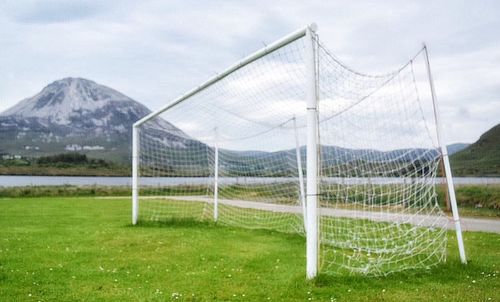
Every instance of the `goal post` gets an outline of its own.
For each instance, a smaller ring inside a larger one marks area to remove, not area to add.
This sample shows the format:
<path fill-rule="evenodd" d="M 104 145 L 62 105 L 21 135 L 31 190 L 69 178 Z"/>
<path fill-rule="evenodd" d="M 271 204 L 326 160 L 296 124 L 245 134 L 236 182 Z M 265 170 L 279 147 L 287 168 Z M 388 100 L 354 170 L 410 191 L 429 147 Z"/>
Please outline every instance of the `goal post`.
<path fill-rule="evenodd" d="M 358 72 L 337 59 L 319 40 L 316 25 L 312 23 L 255 52 L 188 92 L 136 122 L 132 130 L 132 225 L 144 221 L 160 222 L 187 219 L 214 221 L 218 224 L 254 229 L 269 229 L 306 236 L 306 276 L 309 280 L 319 273 L 381 275 L 411 269 L 426 269 L 446 259 L 446 235 L 449 220 L 440 207 L 436 187 L 440 181 L 437 176 L 440 163 L 444 164 L 461 260 L 466 263 L 465 253 L 447 152 L 442 139 L 442 132 L 427 51 L 425 46 L 408 62 L 392 72 L 373 75 Z"/>
<path fill-rule="evenodd" d="M 214 129 L 215 136 L 215 140 L 214 145 L 215 143 L 214 152 L 214 186 L 213 191 L 214 199 L 213 214 L 215 223 L 218 219 L 218 188 L 219 188 L 218 184 L 219 170 L 218 172 L 219 164 L 219 154 L 218 141 L 217 128 Z"/>
<path fill-rule="evenodd" d="M 443 137 L 442 125 L 440 117 L 440 113 L 435 90 L 430 64 L 428 50 L 425 42 L 423 45 L 426 67 L 433 105 L 434 113 L 436 124 L 437 139 L 441 152 L 443 162 L 449 201 L 450 201 L 455 228 L 460 258 L 462 263 L 466 264 L 467 262 L 463 240 L 460 219 L 456 199 L 453 179 L 449 159 L 446 143 L 443 140 L 442 135 Z"/>
<path fill-rule="evenodd" d="M 304 220 L 304 229 L 307 230 L 306 216 L 306 195 L 304 185 L 303 168 L 302 161 L 301 148 L 298 131 L 297 126 L 296 118 L 294 115 L 293 119 L 293 123 L 295 138 L 296 157 L 298 172 L 299 184 L 300 194 L 300 198 Z"/>
<path fill-rule="evenodd" d="M 132 225 L 136 225 L 138 221 L 139 206 L 138 193 L 139 163 L 139 151 L 138 138 L 139 140 L 138 133 L 138 127 L 134 124 L 132 128 Z"/>
<path fill-rule="evenodd" d="M 307 157 L 306 162 L 307 182 L 306 205 L 306 256 L 307 278 L 312 280 L 317 274 L 318 264 L 318 249 L 319 243 L 318 230 L 318 205 L 317 201 L 318 191 L 318 121 L 317 105 L 318 101 L 316 88 L 316 63 L 314 41 L 313 33 L 316 31 L 316 25 L 314 24 L 306 29 L 305 42 L 306 45 L 305 50 L 306 54 L 305 59 L 306 82 L 307 122 Z"/>

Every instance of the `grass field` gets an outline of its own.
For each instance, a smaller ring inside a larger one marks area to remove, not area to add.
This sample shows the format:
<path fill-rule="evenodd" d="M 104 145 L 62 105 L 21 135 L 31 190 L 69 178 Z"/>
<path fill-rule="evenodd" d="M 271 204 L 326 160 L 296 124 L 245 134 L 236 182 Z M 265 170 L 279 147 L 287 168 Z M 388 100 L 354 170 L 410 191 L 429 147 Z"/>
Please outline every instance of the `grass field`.
<path fill-rule="evenodd" d="M 466 267 L 459 263 L 453 232 L 449 232 L 449 255 L 446 263 L 427 271 L 400 273 L 381 278 L 356 276 L 334 276 L 320 275 L 315 281 L 305 282 L 305 246 L 303 237 L 269 231 L 240 229 L 187 221 L 160 225 L 147 224 L 133 227 L 129 224 L 130 216 L 130 199 L 107 199 L 84 197 L 50 198 L 0 198 L 0 301 L 266 301 L 500 301 L 500 234 L 465 233 L 465 242 L 470 262 Z"/>

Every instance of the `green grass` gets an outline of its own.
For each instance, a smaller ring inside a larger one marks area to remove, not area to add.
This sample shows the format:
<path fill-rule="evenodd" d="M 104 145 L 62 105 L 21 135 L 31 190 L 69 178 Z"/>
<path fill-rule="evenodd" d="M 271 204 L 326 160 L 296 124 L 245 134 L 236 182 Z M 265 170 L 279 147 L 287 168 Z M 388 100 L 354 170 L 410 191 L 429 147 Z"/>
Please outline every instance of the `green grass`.
<path fill-rule="evenodd" d="M 465 243 L 470 262 L 466 267 L 459 263 L 453 232 L 449 234 L 447 262 L 428 271 L 397 273 L 387 277 L 337 276 L 320 275 L 315 281 L 305 281 L 304 237 L 268 231 L 239 229 L 186 220 L 160 224 L 144 224 L 132 227 L 130 223 L 130 199 L 81 198 L 2 198 L 0 202 L 0 301 L 266 301 L 396 301 L 479 301 L 500 301 L 500 234 L 465 233 Z"/>

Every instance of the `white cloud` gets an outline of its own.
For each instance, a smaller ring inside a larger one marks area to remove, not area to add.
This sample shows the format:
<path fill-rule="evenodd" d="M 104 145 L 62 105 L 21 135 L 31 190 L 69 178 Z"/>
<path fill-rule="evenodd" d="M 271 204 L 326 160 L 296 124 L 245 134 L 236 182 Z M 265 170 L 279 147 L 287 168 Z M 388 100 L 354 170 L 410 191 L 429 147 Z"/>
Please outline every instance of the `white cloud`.
<path fill-rule="evenodd" d="M 95 1 L 75 2 L 47 0 L 43 1 L 3 1 L 0 5 L 0 111 L 7 109 L 21 99 L 35 94 L 51 81 L 68 76 L 86 77 L 114 88 L 154 109 L 200 83 L 263 45 L 314 20 L 318 23 L 320 38 L 338 57 L 356 69 L 379 73 L 392 70 L 411 57 L 425 40 L 431 48 L 431 58 L 448 141 L 474 141 L 483 132 L 499 122 L 500 110 L 500 59 L 498 38 L 500 25 L 500 3 L 493 1 L 470 2 L 440 1 L 407 2 L 395 1 L 376 2 L 370 1 L 276 1 L 201 2 L 197 1 Z"/>

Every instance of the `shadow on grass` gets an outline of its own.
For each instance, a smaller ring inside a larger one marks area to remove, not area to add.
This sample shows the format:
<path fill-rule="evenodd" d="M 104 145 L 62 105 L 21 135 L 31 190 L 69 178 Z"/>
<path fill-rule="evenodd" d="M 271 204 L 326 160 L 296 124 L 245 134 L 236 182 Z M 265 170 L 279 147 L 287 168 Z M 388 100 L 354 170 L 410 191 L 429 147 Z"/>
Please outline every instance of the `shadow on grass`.
<path fill-rule="evenodd" d="M 329 274 L 321 273 L 314 279 L 310 281 L 315 287 L 330 287 L 336 285 L 343 285 L 362 288 L 368 286 L 376 288 L 383 288 L 390 284 L 394 284 L 398 283 L 416 285 L 432 282 L 442 284 L 450 284 L 458 282 L 464 279 L 469 274 L 486 270 L 483 266 L 477 266 L 474 262 L 469 262 L 466 266 L 459 261 L 454 259 L 443 263 L 440 263 L 428 269 L 412 269 L 388 274 L 384 276 L 367 275 L 359 274 Z"/>
<path fill-rule="evenodd" d="M 150 227 L 154 228 L 171 227 L 180 227 L 185 228 L 187 227 L 192 228 L 209 227 L 213 227 L 217 226 L 216 223 L 207 221 L 202 221 L 192 218 L 172 218 L 158 221 L 139 221 L 136 225 L 128 224 L 127 227 Z"/>
<path fill-rule="evenodd" d="M 137 225 L 127 224 L 126 227 L 135 228 L 139 227 L 150 228 L 199 228 L 225 231 L 250 232 L 256 235 L 279 236 L 284 240 L 294 240 L 305 241 L 305 236 L 295 233 L 282 232 L 277 230 L 262 228 L 248 228 L 230 225 L 218 222 L 206 220 L 201 220 L 193 218 L 169 218 L 164 220 L 154 221 L 138 221 Z"/>

